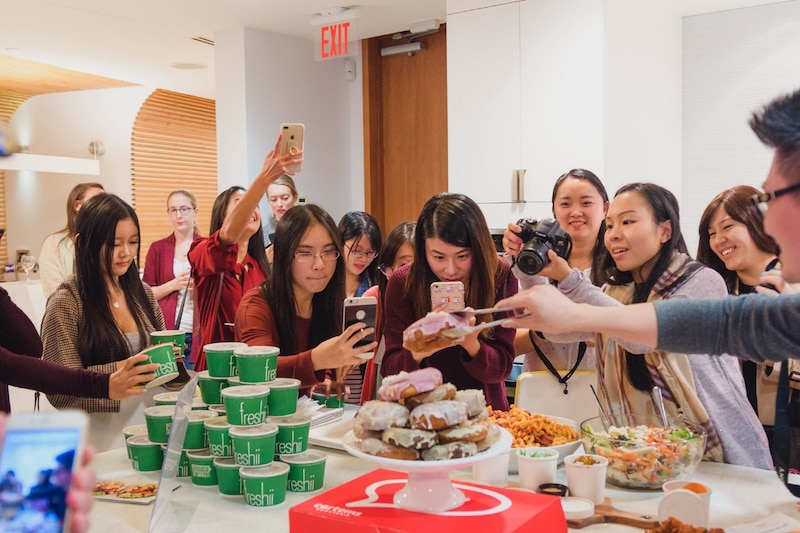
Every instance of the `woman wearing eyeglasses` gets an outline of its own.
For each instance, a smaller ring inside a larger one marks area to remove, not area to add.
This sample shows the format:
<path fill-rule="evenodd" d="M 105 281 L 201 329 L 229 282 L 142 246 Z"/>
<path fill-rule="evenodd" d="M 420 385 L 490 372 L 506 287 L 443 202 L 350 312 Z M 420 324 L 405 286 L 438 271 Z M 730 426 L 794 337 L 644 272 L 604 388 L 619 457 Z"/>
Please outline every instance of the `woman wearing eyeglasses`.
<path fill-rule="evenodd" d="M 377 256 L 382 244 L 381 232 L 376 220 L 368 213 L 361 211 L 352 211 L 345 214 L 339 222 L 338 231 L 344 246 L 344 255 L 346 267 L 346 297 L 358 297 L 363 295 L 369 287 L 375 284 L 375 274 L 377 266 Z"/>
<path fill-rule="evenodd" d="M 372 331 L 368 328 L 362 331 L 363 323 L 353 324 L 342 332 L 345 266 L 341 251 L 342 245 L 334 222 L 328 213 L 316 205 L 310 204 L 292 207 L 278 223 L 276 229 L 276 240 L 282 244 L 275 249 L 273 274 L 269 279 L 245 294 L 237 311 L 235 321 L 235 340 L 252 345 L 280 347 L 277 375 L 301 380 L 301 388 L 306 389 L 325 382 L 327 375 L 326 370 L 354 366 L 363 362 L 359 355 L 374 351 L 377 343 L 356 347 L 355 343 Z M 340 386 L 336 394 L 343 393 Z"/>
<path fill-rule="evenodd" d="M 189 287 L 190 273 L 190 266 L 187 255 L 193 239 L 201 237 L 196 223 L 197 209 L 196 197 L 190 192 L 185 190 L 175 190 L 170 193 L 167 199 L 167 214 L 173 229 L 172 234 L 151 244 L 147 254 L 144 270 L 143 281 L 151 286 L 154 294 L 163 312 L 166 330 L 179 329 L 186 332 L 186 348 L 185 355 L 189 356 L 191 352 L 194 301 Z M 176 322 L 180 311 L 180 323 Z M 191 294 L 185 296 L 187 289 Z"/>

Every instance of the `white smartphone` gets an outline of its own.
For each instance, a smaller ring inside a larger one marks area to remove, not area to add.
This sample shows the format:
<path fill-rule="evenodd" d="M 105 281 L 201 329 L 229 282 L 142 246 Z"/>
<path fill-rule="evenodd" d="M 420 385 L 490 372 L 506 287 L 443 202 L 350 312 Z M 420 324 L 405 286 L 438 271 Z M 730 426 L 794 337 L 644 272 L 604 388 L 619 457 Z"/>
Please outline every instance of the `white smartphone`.
<path fill-rule="evenodd" d="M 296 153 L 303 150 L 304 142 L 304 124 L 296 123 L 282 123 L 281 128 L 282 138 L 280 146 L 280 153 Z M 301 163 L 287 166 L 287 168 L 295 172 L 302 171 L 302 161 Z"/>
<path fill-rule="evenodd" d="M 346 298 L 344 302 L 343 319 L 343 330 L 355 323 L 360 322 L 365 323 L 368 328 L 375 328 L 376 320 L 377 299 L 374 297 L 356 297 L 352 298 Z M 372 343 L 375 337 L 373 332 L 356 343 L 355 346 L 361 346 Z"/>
<path fill-rule="evenodd" d="M 431 309 L 434 310 L 444 305 L 444 311 L 460 311 L 465 308 L 464 295 L 464 286 L 462 282 L 459 281 L 455 282 L 435 282 L 431 284 Z"/>
<path fill-rule="evenodd" d="M 74 409 L 42 413 L 13 414 L 7 419 L 5 436 L 0 454 L 0 494 L 3 500 L 3 511 L 0 515 L 0 531 L 38 531 L 69 532 L 70 513 L 66 505 L 66 497 L 70 487 L 72 474 L 81 463 L 84 451 L 89 423 L 87 415 Z"/>

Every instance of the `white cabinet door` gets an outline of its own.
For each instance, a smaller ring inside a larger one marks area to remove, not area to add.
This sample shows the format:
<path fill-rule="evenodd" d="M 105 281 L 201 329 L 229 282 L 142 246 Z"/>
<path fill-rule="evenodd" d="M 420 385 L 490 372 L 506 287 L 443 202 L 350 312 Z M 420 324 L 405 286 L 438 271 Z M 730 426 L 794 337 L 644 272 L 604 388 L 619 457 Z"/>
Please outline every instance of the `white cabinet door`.
<path fill-rule="evenodd" d="M 447 30 L 449 191 L 466 194 L 479 203 L 511 202 L 513 189 L 512 173 L 520 164 L 520 64 L 519 3 L 510 3 L 482 9 L 452 14 L 447 17 Z"/>

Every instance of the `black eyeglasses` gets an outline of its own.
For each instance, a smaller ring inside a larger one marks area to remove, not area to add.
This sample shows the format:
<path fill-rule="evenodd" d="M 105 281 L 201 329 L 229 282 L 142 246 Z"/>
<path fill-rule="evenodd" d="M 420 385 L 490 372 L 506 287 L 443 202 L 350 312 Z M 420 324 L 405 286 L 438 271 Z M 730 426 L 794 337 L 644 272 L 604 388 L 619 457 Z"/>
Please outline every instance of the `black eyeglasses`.
<path fill-rule="evenodd" d="M 178 212 L 183 216 L 188 215 L 195 208 L 191 207 L 185 206 L 183 207 L 175 208 L 171 208 L 167 209 L 168 216 L 177 216 Z"/>
<path fill-rule="evenodd" d="M 768 203 L 779 197 L 790 193 L 800 189 L 800 183 L 771 192 L 767 193 L 766 192 L 757 194 L 751 196 L 751 200 L 753 203 L 759 210 L 762 214 L 766 213 L 768 209 Z"/>

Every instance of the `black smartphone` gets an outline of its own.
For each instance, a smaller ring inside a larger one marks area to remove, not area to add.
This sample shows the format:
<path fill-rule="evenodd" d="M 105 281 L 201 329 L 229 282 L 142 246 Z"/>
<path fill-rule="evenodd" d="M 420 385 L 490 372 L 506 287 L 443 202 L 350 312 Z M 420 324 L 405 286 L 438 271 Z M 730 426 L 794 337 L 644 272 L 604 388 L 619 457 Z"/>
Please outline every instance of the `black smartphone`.
<path fill-rule="evenodd" d="M 346 298 L 344 302 L 343 319 L 343 330 L 355 323 L 360 322 L 365 323 L 367 328 L 375 328 L 376 320 L 377 299 L 374 297 L 356 297 L 352 298 Z M 375 342 L 374 331 L 356 343 L 355 346 L 362 346 Z"/>

